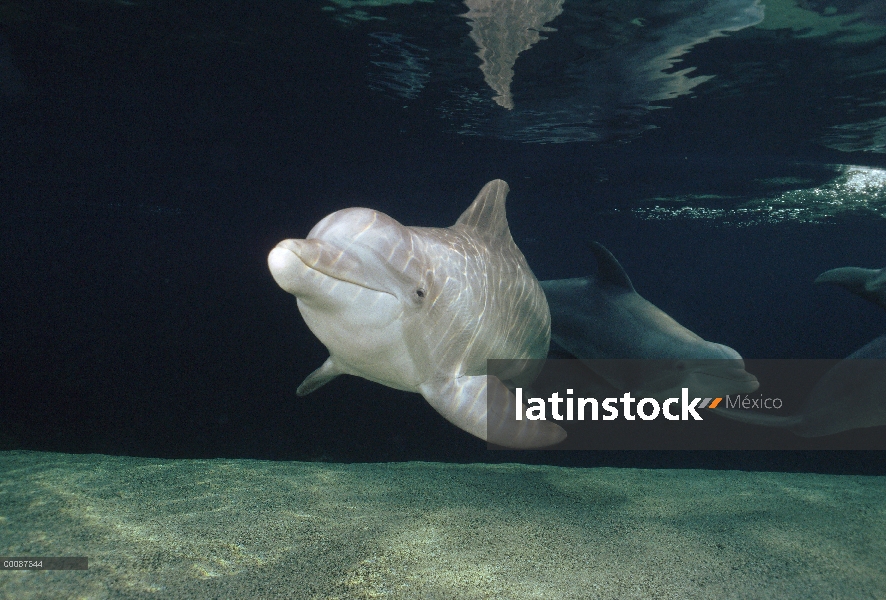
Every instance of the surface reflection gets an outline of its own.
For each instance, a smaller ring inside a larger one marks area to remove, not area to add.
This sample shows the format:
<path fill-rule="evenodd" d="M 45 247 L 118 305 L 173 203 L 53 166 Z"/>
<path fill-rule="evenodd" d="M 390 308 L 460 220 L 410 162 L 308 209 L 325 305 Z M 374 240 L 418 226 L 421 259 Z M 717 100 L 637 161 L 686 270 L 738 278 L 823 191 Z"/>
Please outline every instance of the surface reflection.
<path fill-rule="evenodd" d="M 841 165 L 836 168 L 840 174 L 825 185 L 790 190 L 773 197 L 757 198 L 730 208 L 713 205 L 723 198 L 700 194 L 668 198 L 658 198 L 641 206 L 620 210 L 615 212 L 628 212 L 643 220 L 671 220 L 680 219 L 716 221 L 720 224 L 739 227 L 784 222 L 821 222 L 831 218 L 850 215 L 862 215 L 886 217 L 886 170 L 856 165 Z"/>
<path fill-rule="evenodd" d="M 464 15 L 469 20 L 471 27 L 470 36 L 479 48 L 477 55 L 482 60 L 481 67 L 486 83 L 498 94 L 492 99 L 500 106 L 509 110 L 514 108 L 510 87 L 514 74 L 513 67 L 519 54 L 527 50 L 544 38 L 540 33 L 556 31 L 546 25 L 562 12 L 563 0 L 464 0 L 470 11 Z"/>

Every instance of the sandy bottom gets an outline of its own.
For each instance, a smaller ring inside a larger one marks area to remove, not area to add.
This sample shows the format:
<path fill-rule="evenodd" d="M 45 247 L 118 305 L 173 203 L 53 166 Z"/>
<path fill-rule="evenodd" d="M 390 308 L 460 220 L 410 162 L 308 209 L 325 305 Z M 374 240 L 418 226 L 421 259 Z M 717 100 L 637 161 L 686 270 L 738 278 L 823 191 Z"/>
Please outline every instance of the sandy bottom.
<path fill-rule="evenodd" d="M 0 451 L 0 556 L 89 556 L 88 571 L 0 571 L 0 596 L 7 598 L 347 598 L 460 599 L 739 598 L 886 598 L 886 477 L 839 476 L 688 470 L 584 469 L 514 465 L 413 463 L 369 464 L 290 463 L 241 460 L 170 460 Z"/>

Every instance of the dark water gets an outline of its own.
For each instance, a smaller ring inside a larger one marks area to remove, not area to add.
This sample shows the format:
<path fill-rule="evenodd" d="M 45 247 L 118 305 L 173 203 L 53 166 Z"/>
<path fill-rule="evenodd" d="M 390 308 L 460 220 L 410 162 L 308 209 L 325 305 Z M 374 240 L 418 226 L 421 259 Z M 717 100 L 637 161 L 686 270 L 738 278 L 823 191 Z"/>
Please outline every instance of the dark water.
<path fill-rule="evenodd" d="M 295 398 L 295 388 L 327 355 L 267 271 L 266 254 L 282 238 L 303 237 L 320 218 L 338 208 L 367 205 L 410 225 L 450 226 L 486 181 L 498 177 L 510 182 L 509 219 L 515 239 L 540 279 L 582 276 L 594 268 L 585 242 L 600 240 L 620 259 L 640 293 L 694 331 L 752 358 L 841 358 L 886 331 L 886 312 L 842 290 L 812 286 L 816 274 L 840 266 L 886 267 L 886 12 L 876 2 L 812 2 L 574 2 L 564 1 L 541 39 L 514 59 L 508 109 L 484 77 L 473 32 L 493 48 L 495 28 L 461 16 L 469 10 L 460 1 L 346 8 L 331 2 L 6 2 L 0 9 L 0 188 L 3 203 L 0 443 L 7 448 L 179 457 L 216 456 L 309 460 L 456 460 L 749 468 L 883 473 L 882 453 L 733 454 L 489 453 L 483 443 L 447 424 L 420 397 L 345 376 L 307 398 Z"/>

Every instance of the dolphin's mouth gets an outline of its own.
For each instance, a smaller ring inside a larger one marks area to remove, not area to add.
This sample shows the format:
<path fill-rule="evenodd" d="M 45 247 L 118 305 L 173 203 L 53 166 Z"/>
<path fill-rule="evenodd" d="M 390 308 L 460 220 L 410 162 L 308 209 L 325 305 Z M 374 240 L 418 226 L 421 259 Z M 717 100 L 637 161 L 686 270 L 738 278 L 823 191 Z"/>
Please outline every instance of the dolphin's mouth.
<path fill-rule="evenodd" d="M 696 373 L 719 379 L 738 382 L 756 382 L 757 380 L 755 376 L 742 369 L 734 368 L 736 369 L 726 369 L 714 370 L 700 369 Z"/>
<path fill-rule="evenodd" d="M 276 247 L 291 252 L 306 268 L 338 281 L 358 286 L 364 289 L 394 296 L 391 292 L 371 283 L 365 276 L 367 267 L 341 249 L 320 240 L 306 240 L 288 239 L 280 242 Z"/>
<path fill-rule="evenodd" d="M 739 386 L 736 392 L 749 393 L 755 391 L 759 388 L 759 380 L 752 374 L 740 368 L 723 368 L 719 369 L 701 369 L 696 371 L 696 375 L 724 382 L 732 387 Z"/>

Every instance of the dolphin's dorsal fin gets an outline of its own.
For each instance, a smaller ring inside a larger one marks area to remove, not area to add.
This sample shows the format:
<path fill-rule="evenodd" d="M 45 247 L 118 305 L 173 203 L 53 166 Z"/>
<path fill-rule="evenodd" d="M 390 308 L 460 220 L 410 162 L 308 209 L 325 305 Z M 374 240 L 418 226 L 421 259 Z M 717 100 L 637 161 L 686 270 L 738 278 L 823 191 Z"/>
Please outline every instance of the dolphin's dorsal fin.
<path fill-rule="evenodd" d="M 452 227 L 452 229 L 474 233 L 490 239 L 499 239 L 512 240 L 506 216 L 505 200 L 509 190 L 508 184 L 504 180 L 497 179 L 489 182 L 483 187 L 471 205 L 464 212 Z"/>
<path fill-rule="evenodd" d="M 590 242 L 590 248 L 595 256 L 598 266 L 598 271 L 597 276 L 600 281 L 619 287 L 623 288 L 627 291 L 636 293 L 631 281 L 621 265 L 613 255 L 601 244 L 597 242 Z"/>

